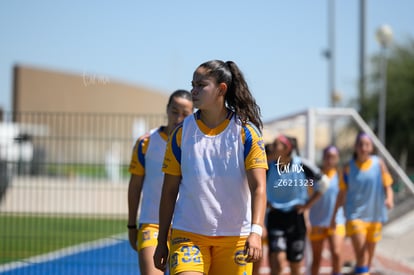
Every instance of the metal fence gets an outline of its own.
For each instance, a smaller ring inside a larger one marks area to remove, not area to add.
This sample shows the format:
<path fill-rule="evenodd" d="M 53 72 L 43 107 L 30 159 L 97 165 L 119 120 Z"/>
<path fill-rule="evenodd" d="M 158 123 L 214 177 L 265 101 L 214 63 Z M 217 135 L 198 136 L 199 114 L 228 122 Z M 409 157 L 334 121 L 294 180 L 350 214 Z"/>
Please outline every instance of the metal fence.
<path fill-rule="evenodd" d="M 5 118 L 5 122 L 1 123 L 0 146 L 0 159 L 13 164 L 17 170 L 13 174 L 23 175 L 72 176 L 84 176 L 86 172 L 90 172 L 94 169 L 78 169 L 79 166 L 91 168 L 95 168 L 95 173 L 99 171 L 103 172 L 102 167 L 108 163 L 115 162 L 123 165 L 129 162 L 131 146 L 137 137 L 152 128 L 162 124 L 165 120 L 165 115 L 151 115 L 106 114 L 40 113 L 10 113 Z"/>
<path fill-rule="evenodd" d="M 61 263 L 62 259 L 73 261 L 74 251 L 81 253 L 88 253 L 96 248 L 98 242 L 98 248 L 121 244 L 121 252 L 130 256 L 109 255 L 106 263 L 118 256 L 120 262 L 112 263 L 110 268 L 119 268 L 108 272 L 112 274 L 137 272 L 136 258 L 125 239 L 127 214 L 127 192 L 129 175 L 128 170 L 133 146 L 136 138 L 148 131 L 167 122 L 164 115 L 107 114 L 27 112 L 23 113 L 5 113 L 0 124 L 0 273 L 11 274 L 44 274 L 45 270 L 36 271 L 34 267 L 42 264 L 48 267 L 54 265 L 58 274 L 74 272 L 69 268 L 63 268 L 69 262 Z M 100 269 L 105 263 L 92 264 L 96 261 L 94 253 L 88 261 L 82 258 L 87 266 L 95 265 L 97 269 L 86 273 L 92 274 L 104 272 Z M 99 242 L 106 239 L 104 246 Z M 61 251 L 57 255 L 53 251 Z M 87 271 L 78 271 L 82 274 Z"/>
<path fill-rule="evenodd" d="M 103 186 L 125 185 L 129 176 L 128 168 L 134 143 L 137 138 L 152 128 L 157 127 L 165 122 L 165 115 L 101 114 L 53 113 L 25 112 L 27 113 L 9 113 L 5 115 L 4 120 L 0 125 L 0 158 L 1 192 L 0 211 L 5 212 L 19 212 L 30 209 L 30 212 L 35 212 L 39 207 L 39 201 L 34 205 L 30 205 L 28 200 L 19 202 L 23 197 L 12 197 L 14 189 L 7 191 L 8 187 L 24 186 L 23 190 L 33 188 L 39 191 L 43 185 L 48 190 L 70 190 L 74 192 L 80 188 L 90 188 L 88 190 L 102 190 Z M 43 213 L 50 211 L 55 212 L 62 207 L 50 206 L 41 208 Z M 45 193 L 41 202 L 47 201 L 49 197 Z M 87 213 L 94 213 L 94 210 L 84 207 Z M 67 202 L 66 207 L 71 210 L 70 206 L 75 204 Z M 86 204 L 88 200 L 86 196 L 83 200 Z M 105 213 L 100 206 L 100 213 Z M 67 193 L 59 202 L 66 198 Z M 52 193 L 50 197 L 57 198 Z M 14 206 L 9 206 L 12 201 Z"/>
<path fill-rule="evenodd" d="M 128 168 L 134 143 L 137 137 L 167 121 L 164 115 L 61 113 L 24 112 L 26 113 L 5 113 L 0 124 L 0 274 L 137 274 L 137 264 L 136 255 L 129 246 L 126 235 L 128 172 Z M 402 182 L 398 182 L 396 193 L 397 210 L 392 213 L 394 217 L 400 216 L 413 206 L 412 195 Z"/>

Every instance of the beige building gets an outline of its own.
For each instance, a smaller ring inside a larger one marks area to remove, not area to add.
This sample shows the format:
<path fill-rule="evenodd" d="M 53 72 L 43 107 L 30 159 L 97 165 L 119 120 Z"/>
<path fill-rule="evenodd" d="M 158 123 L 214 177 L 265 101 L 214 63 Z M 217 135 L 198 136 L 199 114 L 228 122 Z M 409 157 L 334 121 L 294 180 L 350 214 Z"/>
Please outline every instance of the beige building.
<path fill-rule="evenodd" d="M 75 74 L 18 65 L 14 69 L 13 110 L 17 112 L 48 112 L 71 113 L 95 113 L 118 114 L 164 114 L 168 96 L 168 92 L 161 91 L 141 86 L 125 84 L 108 78 L 109 77 L 85 73 L 79 75 Z"/>
<path fill-rule="evenodd" d="M 79 164 L 102 163 L 112 160 L 126 164 L 130 160 L 131 147 L 135 139 L 149 130 L 166 122 L 165 114 L 169 91 L 165 92 L 141 86 L 122 83 L 103 76 L 88 74 L 76 74 L 25 66 L 16 65 L 14 69 L 13 108 L 13 121 L 19 123 L 21 129 L 20 133 L 24 142 L 30 139 L 42 162 L 53 163 L 75 163 Z"/>

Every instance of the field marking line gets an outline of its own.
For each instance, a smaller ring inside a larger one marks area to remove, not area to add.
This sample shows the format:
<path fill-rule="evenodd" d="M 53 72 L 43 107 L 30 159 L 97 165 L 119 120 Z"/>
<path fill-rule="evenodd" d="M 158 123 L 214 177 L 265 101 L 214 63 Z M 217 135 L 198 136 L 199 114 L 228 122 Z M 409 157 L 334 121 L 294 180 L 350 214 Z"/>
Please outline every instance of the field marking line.
<path fill-rule="evenodd" d="M 121 233 L 104 238 L 93 241 L 87 242 L 72 246 L 50 252 L 43 254 L 20 260 L 13 262 L 0 265 L 0 273 L 27 266 L 35 264 L 39 264 L 55 260 L 87 251 L 94 250 L 114 245 L 122 242 L 127 239 L 125 233 Z"/>

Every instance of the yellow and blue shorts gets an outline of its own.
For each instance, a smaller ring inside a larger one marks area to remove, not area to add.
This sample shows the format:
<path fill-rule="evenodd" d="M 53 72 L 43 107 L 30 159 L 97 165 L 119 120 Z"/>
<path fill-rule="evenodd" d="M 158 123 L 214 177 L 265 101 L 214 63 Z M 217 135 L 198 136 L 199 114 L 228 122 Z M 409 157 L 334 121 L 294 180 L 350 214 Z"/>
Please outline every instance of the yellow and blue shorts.
<path fill-rule="evenodd" d="M 159 229 L 159 225 L 157 224 L 140 224 L 138 232 L 137 245 L 137 250 L 139 251 L 147 247 L 156 247 L 157 245 L 157 241 Z"/>
<path fill-rule="evenodd" d="M 246 275 L 252 273 L 252 263 L 245 262 L 246 257 L 244 253 L 244 249 L 247 236 L 207 236 L 174 229 L 172 231 L 170 255 L 170 274 L 176 274 L 188 271 L 193 271 L 211 275 L 233 274 L 236 275 Z"/>
<path fill-rule="evenodd" d="M 366 222 L 362 220 L 356 219 L 357 220 L 353 220 L 347 221 L 346 226 L 346 232 L 348 236 L 352 236 L 357 234 L 361 234 L 366 236 L 366 240 L 369 242 L 375 243 L 381 240 L 382 238 L 382 233 L 381 235 L 382 227 L 382 223 L 380 222 Z"/>
<path fill-rule="evenodd" d="M 328 227 L 312 226 L 311 231 L 309 234 L 309 240 L 312 241 L 320 241 L 325 239 L 331 236 L 335 235 L 343 237 L 345 237 L 345 225 L 343 224 L 337 224 L 335 228 L 335 229 Z"/>

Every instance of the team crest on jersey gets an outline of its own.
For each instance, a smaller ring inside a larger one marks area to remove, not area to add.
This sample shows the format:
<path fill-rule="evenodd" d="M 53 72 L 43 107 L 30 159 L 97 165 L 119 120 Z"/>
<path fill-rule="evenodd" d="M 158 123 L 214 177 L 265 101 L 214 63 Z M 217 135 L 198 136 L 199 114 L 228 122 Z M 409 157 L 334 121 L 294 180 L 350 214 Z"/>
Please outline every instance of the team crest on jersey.
<path fill-rule="evenodd" d="M 151 238 L 150 231 L 148 230 L 146 230 L 142 232 L 143 236 L 143 239 L 144 241 L 152 239 Z"/>
<path fill-rule="evenodd" d="M 247 255 L 246 257 L 244 250 L 240 250 L 236 251 L 236 252 L 234 256 L 234 259 L 235 263 L 241 266 L 243 266 L 247 264 L 246 259 Z"/>

